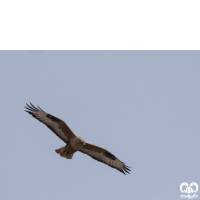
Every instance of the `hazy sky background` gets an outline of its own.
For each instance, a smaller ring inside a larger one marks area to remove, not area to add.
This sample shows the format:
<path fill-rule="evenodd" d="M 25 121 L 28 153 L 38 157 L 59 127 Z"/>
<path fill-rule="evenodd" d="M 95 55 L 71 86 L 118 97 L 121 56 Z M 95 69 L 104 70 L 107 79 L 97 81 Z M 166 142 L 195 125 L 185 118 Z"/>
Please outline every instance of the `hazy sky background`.
<path fill-rule="evenodd" d="M 200 163 L 199 159 L 200 145 L 200 51 L 0 51 L 0 57 L 1 123 L 0 144 L 0 199 L 111 199 L 181 199 L 180 184 L 184 182 L 196 182 L 200 185 Z M 24 111 L 24 105 L 30 101 L 35 105 L 39 105 L 43 110 L 64 120 L 76 135 L 83 137 L 86 141 L 105 148 L 132 168 L 131 174 L 126 176 L 116 170 L 96 161 L 84 154 L 76 153 L 72 160 L 64 159 L 54 152 L 65 144 L 45 126 Z"/>

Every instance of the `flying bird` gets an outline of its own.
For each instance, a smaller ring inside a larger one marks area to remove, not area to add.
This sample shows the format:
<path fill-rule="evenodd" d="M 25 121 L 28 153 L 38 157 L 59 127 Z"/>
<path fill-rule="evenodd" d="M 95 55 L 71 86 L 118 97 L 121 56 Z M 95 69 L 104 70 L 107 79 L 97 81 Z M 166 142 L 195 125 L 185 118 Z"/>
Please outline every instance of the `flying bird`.
<path fill-rule="evenodd" d="M 72 159 L 74 153 L 78 151 L 82 153 L 86 154 L 96 160 L 108 165 L 109 166 L 118 170 L 124 174 L 129 173 L 131 172 L 130 167 L 127 166 L 116 157 L 108 151 L 105 149 L 85 142 L 83 138 L 76 136 L 67 125 L 65 122 L 58 118 L 42 110 L 39 106 L 37 107 L 33 106 L 30 102 L 30 105 L 26 104 L 28 106 L 25 106 L 26 110 L 25 111 L 44 124 L 51 130 L 62 140 L 67 144 L 63 147 L 56 150 L 54 151 L 57 153 L 61 156 L 66 158 L 68 159 Z"/>

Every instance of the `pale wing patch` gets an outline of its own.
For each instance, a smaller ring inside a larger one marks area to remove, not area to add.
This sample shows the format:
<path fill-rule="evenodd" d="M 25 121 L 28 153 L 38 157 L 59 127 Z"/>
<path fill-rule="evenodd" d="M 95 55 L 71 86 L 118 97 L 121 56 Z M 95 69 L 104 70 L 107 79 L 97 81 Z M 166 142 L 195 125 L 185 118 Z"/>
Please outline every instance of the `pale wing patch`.
<path fill-rule="evenodd" d="M 125 174 L 126 173 L 124 172 L 129 173 L 130 170 L 128 166 L 127 166 L 122 162 L 114 156 L 111 153 L 112 157 L 111 158 L 107 157 L 103 152 L 92 150 L 85 148 L 84 148 L 79 151 L 88 155 L 94 159 L 96 160 L 104 163 L 111 167 L 116 169 Z"/>
<path fill-rule="evenodd" d="M 66 124 L 61 120 L 45 112 L 39 107 L 37 108 L 32 105 L 32 103 L 30 107 L 27 103 L 27 107 L 24 107 L 28 110 L 24 110 L 27 112 L 37 119 L 41 122 L 43 123 L 50 129 L 61 139 L 65 142 L 67 143 L 71 137 L 75 136 Z"/>

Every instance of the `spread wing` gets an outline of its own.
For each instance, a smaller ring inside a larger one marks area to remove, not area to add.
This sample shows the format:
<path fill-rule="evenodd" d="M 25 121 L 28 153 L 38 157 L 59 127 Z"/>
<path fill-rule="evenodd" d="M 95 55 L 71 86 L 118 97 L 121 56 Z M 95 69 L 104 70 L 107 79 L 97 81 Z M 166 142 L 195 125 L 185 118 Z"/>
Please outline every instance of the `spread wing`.
<path fill-rule="evenodd" d="M 91 157 L 96 160 L 106 164 L 111 167 L 116 169 L 125 174 L 128 173 L 129 173 L 130 169 L 129 168 L 131 167 L 126 166 L 125 163 L 122 162 L 118 159 L 115 156 L 105 149 L 102 148 L 88 143 L 85 143 L 85 146 L 80 150 L 79 151 L 90 156 Z"/>
<path fill-rule="evenodd" d="M 32 115 L 35 118 L 44 124 L 51 130 L 62 140 L 66 143 L 68 143 L 68 141 L 74 137 L 76 137 L 75 135 L 67 125 L 65 122 L 58 118 L 54 116 L 49 114 L 44 111 L 38 106 L 38 108 L 37 108 L 30 103 L 30 105 L 26 104 L 27 106 L 25 111 Z"/>

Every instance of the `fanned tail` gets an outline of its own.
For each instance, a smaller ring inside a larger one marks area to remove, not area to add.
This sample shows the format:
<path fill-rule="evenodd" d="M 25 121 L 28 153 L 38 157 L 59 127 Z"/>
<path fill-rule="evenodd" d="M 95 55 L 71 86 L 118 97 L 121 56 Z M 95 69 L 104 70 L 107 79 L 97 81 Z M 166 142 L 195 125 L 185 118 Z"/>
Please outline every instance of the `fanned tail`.
<path fill-rule="evenodd" d="M 56 154 L 57 153 L 62 157 L 64 157 L 68 159 L 72 159 L 74 152 L 73 153 L 67 150 L 66 151 L 66 146 L 63 147 L 55 150 Z"/>

